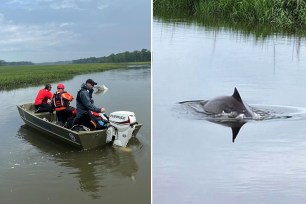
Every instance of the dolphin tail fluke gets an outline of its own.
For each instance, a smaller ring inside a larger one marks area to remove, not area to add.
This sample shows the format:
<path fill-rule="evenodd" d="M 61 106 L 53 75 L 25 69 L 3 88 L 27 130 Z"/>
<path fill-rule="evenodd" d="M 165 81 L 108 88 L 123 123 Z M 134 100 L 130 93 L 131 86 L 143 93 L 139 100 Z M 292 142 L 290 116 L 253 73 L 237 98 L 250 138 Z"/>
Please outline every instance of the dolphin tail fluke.
<path fill-rule="evenodd" d="M 234 98 L 238 101 L 242 103 L 243 103 L 239 93 L 236 87 L 234 90 L 234 92 L 232 96 Z"/>
<path fill-rule="evenodd" d="M 232 142 L 234 143 L 235 140 L 241 128 L 241 126 L 239 127 L 234 127 L 230 128 L 232 129 Z"/>

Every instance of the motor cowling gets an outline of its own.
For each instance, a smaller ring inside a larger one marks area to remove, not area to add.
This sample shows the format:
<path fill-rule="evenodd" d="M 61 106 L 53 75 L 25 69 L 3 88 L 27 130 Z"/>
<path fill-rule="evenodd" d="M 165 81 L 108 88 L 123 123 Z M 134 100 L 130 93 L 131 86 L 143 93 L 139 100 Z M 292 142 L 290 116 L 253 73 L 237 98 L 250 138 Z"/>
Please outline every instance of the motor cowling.
<path fill-rule="evenodd" d="M 125 147 L 132 136 L 132 134 L 135 129 L 135 125 L 137 124 L 135 115 L 133 112 L 127 111 L 118 111 L 111 113 L 109 116 L 109 125 L 110 125 L 107 130 L 107 137 L 106 142 L 110 142 L 113 141 L 113 145 Z"/>

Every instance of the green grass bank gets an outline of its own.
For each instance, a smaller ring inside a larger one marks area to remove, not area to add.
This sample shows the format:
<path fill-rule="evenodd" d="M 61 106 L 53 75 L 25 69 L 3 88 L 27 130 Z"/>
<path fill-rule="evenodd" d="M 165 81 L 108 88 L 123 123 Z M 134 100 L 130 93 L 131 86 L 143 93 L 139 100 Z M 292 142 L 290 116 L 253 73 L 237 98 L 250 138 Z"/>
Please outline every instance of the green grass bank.
<path fill-rule="evenodd" d="M 43 85 L 47 83 L 52 83 L 70 79 L 77 75 L 94 72 L 100 72 L 108 70 L 117 69 L 121 69 L 128 68 L 133 65 L 150 65 L 150 62 L 139 62 L 135 63 L 110 63 L 88 64 L 79 64 L 57 65 L 49 65 L 41 66 L 37 65 L 29 66 L 0 66 L 0 90 L 10 90 L 19 88 L 32 86 Z"/>
<path fill-rule="evenodd" d="M 306 25 L 306 0 L 154 0 L 153 4 L 154 12 L 154 16 L 156 15 L 160 16 L 166 13 L 180 13 L 186 15 L 192 16 L 198 19 L 212 18 L 225 20 L 232 23 L 237 23 L 238 22 L 250 25 L 259 24 L 264 24 L 270 26 L 281 28 L 301 28 Z"/>

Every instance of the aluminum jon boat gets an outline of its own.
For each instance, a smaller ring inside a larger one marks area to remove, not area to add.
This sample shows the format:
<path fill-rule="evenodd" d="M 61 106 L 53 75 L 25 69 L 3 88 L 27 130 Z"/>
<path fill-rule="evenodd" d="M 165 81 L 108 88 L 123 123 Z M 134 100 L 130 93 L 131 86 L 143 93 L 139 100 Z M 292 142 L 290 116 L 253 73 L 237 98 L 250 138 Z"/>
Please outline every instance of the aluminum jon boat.
<path fill-rule="evenodd" d="M 52 113 L 46 112 L 35 113 L 35 106 L 31 103 L 21 105 L 17 105 L 18 110 L 21 117 L 26 124 L 40 131 L 45 135 L 58 139 L 66 143 L 79 149 L 93 149 L 104 145 L 109 142 L 113 142 L 113 144 L 120 146 L 126 146 L 129 139 L 137 134 L 142 125 L 137 123 L 135 116 L 133 112 L 123 111 L 119 111 L 111 113 L 109 117 L 110 126 L 106 129 L 93 131 L 74 131 L 70 129 L 61 126 L 57 124 L 57 119 L 56 114 Z"/>

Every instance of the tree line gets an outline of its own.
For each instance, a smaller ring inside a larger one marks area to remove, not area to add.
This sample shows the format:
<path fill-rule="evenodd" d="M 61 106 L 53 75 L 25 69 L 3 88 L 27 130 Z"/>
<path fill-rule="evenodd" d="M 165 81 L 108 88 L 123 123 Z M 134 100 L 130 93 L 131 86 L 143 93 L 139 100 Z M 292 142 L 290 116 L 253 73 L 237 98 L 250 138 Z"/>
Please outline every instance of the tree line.
<path fill-rule="evenodd" d="M 109 63 L 128 62 L 141 62 L 150 61 L 151 59 L 151 53 L 150 51 L 146 49 L 143 49 L 140 51 L 137 50 L 132 52 L 127 51 L 122 53 L 114 54 L 108 55 L 110 56 L 98 57 L 93 57 L 81 59 L 73 60 L 72 63 L 75 64 L 94 63 Z"/>
<path fill-rule="evenodd" d="M 35 64 L 29 61 L 25 61 L 13 62 L 7 62 L 3 60 L 0 60 L 0 66 L 12 66 L 27 65 L 33 65 Z"/>
<path fill-rule="evenodd" d="M 141 51 L 137 50 L 132 52 L 127 51 L 122 53 L 114 54 L 108 55 L 110 56 L 98 57 L 93 57 L 80 59 L 69 61 L 54 62 L 44 63 L 40 63 L 36 64 L 32 62 L 28 61 L 12 62 L 7 62 L 3 60 L 0 60 L 0 66 L 11 66 L 28 65 L 49 64 L 68 64 L 72 63 L 75 64 L 96 63 L 108 63 L 129 62 L 144 62 L 151 61 L 151 53 L 150 51 L 146 49 L 142 49 Z"/>

